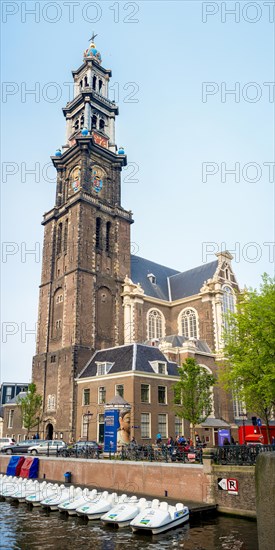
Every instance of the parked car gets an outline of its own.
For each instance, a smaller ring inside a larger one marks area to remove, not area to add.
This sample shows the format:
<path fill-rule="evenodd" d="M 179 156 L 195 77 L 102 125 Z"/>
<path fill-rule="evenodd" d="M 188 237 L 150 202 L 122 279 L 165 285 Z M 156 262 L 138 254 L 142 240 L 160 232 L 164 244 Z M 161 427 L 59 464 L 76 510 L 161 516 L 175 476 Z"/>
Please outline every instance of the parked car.
<path fill-rule="evenodd" d="M 53 455 L 54 454 L 58 454 L 58 452 L 62 447 L 66 447 L 65 441 L 61 440 L 47 440 L 39 443 L 39 442 L 34 444 L 28 448 L 28 453 L 34 455 L 41 454 L 45 454 L 45 455 L 49 454 Z"/>
<path fill-rule="evenodd" d="M 96 458 L 99 454 L 103 452 L 102 446 L 95 441 L 79 441 L 76 443 L 71 445 L 67 445 L 57 453 L 62 456 L 67 457 L 71 456 L 78 457 Z"/>
<path fill-rule="evenodd" d="M 13 445 L 15 444 L 15 440 L 12 438 L 6 437 L 2 437 L 4 438 L 0 438 L 0 449 L 5 446 L 8 445 Z"/>
<path fill-rule="evenodd" d="M 27 453 L 29 448 L 34 445 L 34 441 L 33 439 L 31 440 L 25 440 L 17 443 L 6 445 L 1 448 L 1 452 L 7 454 L 22 454 Z M 42 440 L 38 441 L 39 440 L 35 440 L 37 445 L 37 442 L 42 442 Z"/>

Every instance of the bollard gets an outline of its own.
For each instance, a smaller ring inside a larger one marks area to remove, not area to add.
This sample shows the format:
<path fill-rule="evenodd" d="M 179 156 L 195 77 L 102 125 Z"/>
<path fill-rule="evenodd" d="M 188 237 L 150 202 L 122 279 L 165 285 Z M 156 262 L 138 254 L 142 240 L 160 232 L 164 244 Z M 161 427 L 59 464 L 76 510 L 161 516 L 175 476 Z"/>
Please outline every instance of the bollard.
<path fill-rule="evenodd" d="M 64 475 L 65 484 L 66 483 L 71 483 L 71 480 L 72 476 L 71 472 L 66 472 Z"/>

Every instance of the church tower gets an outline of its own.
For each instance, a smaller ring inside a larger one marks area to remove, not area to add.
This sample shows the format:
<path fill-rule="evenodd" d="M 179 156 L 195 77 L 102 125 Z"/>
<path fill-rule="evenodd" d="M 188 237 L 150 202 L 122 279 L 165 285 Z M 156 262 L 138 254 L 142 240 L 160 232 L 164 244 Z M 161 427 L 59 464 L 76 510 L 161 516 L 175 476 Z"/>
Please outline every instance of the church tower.
<path fill-rule="evenodd" d="M 66 144 L 52 158 L 57 174 L 55 207 L 44 215 L 44 240 L 42 274 L 40 289 L 36 354 L 33 360 L 33 380 L 36 384 L 38 392 L 43 396 L 43 427 L 40 423 L 40 437 L 63 437 L 67 440 L 74 436 L 75 414 L 75 393 L 74 380 L 94 351 L 124 343 L 124 327 L 122 297 L 124 278 L 130 271 L 130 226 L 132 222 L 131 213 L 121 207 L 121 169 L 128 162 L 122 148 L 118 150 L 115 141 L 115 118 L 118 113 L 118 105 L 108 99 L 108 89 L 111 71 L 103 67 L 101 57 L 95 45 L 93 35 L 91 45 L 84 53 L 83 63 L 77 70 L 72 72 L 74 80 L 74 97 L 63 110 L 66 121 Z"/>

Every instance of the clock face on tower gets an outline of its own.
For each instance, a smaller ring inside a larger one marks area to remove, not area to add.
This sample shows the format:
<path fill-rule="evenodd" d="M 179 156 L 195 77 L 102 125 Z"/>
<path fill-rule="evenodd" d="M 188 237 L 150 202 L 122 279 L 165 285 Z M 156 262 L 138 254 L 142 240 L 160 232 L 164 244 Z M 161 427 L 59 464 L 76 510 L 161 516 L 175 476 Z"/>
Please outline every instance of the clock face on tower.
<path fill-rule="evenodd" d="M 92 171 L 92 190 L 98 193 L 101 191 L 103 186 L 105 174 L 104 170 L 101 167 L 97 166 L 93 166 Z"/>
<path fill-rule="evenodd" d="M 78 191 L 80 187 L 81 175 L 81 171 L 79 166 L 75 166 L 77 167 L 73 168 L 70 174 L 70 185 L 69 194 L 74 193 Z"/>

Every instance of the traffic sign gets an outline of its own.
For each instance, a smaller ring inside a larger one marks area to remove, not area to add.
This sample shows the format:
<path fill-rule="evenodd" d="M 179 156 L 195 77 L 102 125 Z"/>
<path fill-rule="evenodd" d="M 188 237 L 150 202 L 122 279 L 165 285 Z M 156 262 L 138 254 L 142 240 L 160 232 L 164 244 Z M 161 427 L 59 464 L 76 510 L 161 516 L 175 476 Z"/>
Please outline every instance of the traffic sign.
<path fill-rule="evenodd" d="M 262 426 L 262 422 L 260 418 L 257 418 L 257 424 L 260 428 Z"/>
<path fill-rule="evenodd" d="M 238 480 L 234 478 L 228 478 L 230 479 L 224 478 L 218 478 L 218 489 L 228 491 L 228 494 L 233 494 L 238 495 Z"/>
<path fill-rule="evenodd" d="M 233 478 L 229 479 L 227 479 L 227 489 L 229 494 L 233 494 L 238 495 L 238 480 Z"/>
<path fill-rule="evenodd" d="M 225 478 L 218 478 L 218 488 L 221 490 L 227 490 L 227 479 Z"/>

